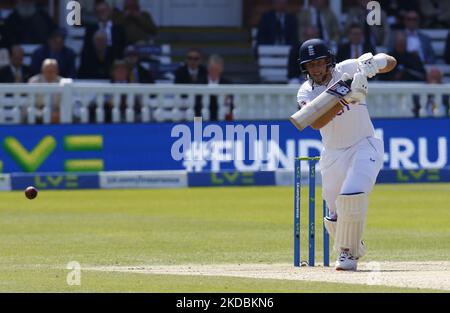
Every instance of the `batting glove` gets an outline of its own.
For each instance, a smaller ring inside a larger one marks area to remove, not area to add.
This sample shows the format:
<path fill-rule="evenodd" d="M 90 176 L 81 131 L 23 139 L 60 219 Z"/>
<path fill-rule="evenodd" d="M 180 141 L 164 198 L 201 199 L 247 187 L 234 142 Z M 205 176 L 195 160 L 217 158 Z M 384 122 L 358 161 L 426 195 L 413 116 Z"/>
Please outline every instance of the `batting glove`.
<path fill-rule="evenodd" d="M 351 93 L 345 97 L 345 100 L 351 103 L 358 103 L 363 101 L 368 94 L 368 83 L 366 75 L 361 72 L 358 72 L 354 74 L 352 83 L 351 84 Z"/>
<path fill-rule="evenodd" d="M 358 58 L 358 67 L 359 71 L 367 77 L 370 78 L 374 77 L 379 71 L 378 67 L 377 62 L 375 62 L 373 54 L 369 52 L 364 54 Z"/>

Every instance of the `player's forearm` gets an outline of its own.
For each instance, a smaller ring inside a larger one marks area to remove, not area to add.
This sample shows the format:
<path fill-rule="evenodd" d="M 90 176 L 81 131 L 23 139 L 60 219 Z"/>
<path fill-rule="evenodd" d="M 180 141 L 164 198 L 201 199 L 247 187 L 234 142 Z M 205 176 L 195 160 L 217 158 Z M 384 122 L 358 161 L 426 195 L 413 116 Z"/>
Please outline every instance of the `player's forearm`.
<path fill-rule="evenodd" d="M 375 61 L 376 59 L 377 64 L 381 65 L 378 73 L 380 74 L 387 73 L 393 70 L 397 64 L 397 62 L 395 58 L 389 55 L 382 53 L 380 53 L 374 56 Z"/>
<path fill-rule="evenodd" d="M 339 103 L 337 103 L 337 104 L 313 123 L 311 125 L 312 128 L 318 130 L 320 129 L 329 123 L 336 115 L 342 109 L 342 105 Z"/>

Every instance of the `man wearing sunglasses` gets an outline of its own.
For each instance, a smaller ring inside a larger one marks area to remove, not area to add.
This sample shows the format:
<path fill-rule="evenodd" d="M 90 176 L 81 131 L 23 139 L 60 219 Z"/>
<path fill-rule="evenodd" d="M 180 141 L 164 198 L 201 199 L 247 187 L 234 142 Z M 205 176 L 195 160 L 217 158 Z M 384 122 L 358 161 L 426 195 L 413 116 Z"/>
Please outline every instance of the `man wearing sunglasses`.
<path fill-rule="evenodd" d="M 200 51 L 191 47 L 186 56 L 185 64 L 178 68 L 175 73 L 175 84 L 207 84 L 207 72 L 206 67 L 201 64 L 202 58 Z"/>

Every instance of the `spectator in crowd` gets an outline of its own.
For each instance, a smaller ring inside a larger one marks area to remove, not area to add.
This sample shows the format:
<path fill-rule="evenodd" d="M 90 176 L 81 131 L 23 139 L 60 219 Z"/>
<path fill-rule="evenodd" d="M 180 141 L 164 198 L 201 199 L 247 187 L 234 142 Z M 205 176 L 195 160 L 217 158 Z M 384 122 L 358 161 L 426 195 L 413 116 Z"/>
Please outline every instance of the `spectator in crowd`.
<path fill-rule="evenodd" d="M 37 5 L 34 0 L 17 0 L 15 8 L 5 21 L 5 32 L 6 40 L 9 46 L 16 44 L 42 44 L 48 41 L 49 36 L 56 27 L 56 25 L 51 18 L 45 11 L 38 9 Z"/>
<path fill-rule="evenodd" d="M 407 52 L 407 37 L 404 31 L 399 30 L 395 34 L 395 39 L 394 50 L 389 54 L 397 60 L 397 66 L 389 73 L 380 75 L 379 80 L 397 81 L 418 81 L 424 82 L 426 78 L 426 72 L 423 64 L 417 53 Z M 412 98 L 413 102 L 413 106 L 412 111 L 415 117 L 419 117 L 420 103 L 420 97 L 414 94 Z"/>
<path fill-rule="evenodd" d="M 366 52 L 372 52 L 375 56 L 375 49 L 370 42 L 365 40 L 364 33 L 363 27 L 358 22 L 349 26 L 348 31 L 348 37 L 349 41 L 340 45 L 339 46 L 337 56 L 337 62 L 341 62 L 348 59 L 356 59 Z"/>
<path fill-rule="evenodd" d="M 7 40 L 5 27 L 4 20 L 0 18 L 0 49 L 4 49 L 9 47 Z"/>
<path fill-rule="evenodd" d="M 95 13 L 95 9 L 96 1 L 88 0 L 77 0 L 80 4 L 82 8 L 83 12 L 81 16 L 81 24 L 85 26 L 97 24 L 97 19 Z"/>
<path fill-rule="evenodd" d="M 188 51 L 186 58 L 185 63 L 175 71 L 175 84 L 207 84 L 207 69 L 201 64 L 202 60 L 201 52 L 198 49 L 192 48 Z"/>
<path fill-rule="evenodd" d="M 441 115 L 447 117 L 449 116 L 449 95 L 442 95 L 442 108 L 440 108 L 435 94 L 429 94 L 427 97 L 427 101 L 425 105 L 420 112 L 420 116 L 439 116 Z M 443 76 L 442 72 L 436 67 L 432 67 L 427 73 L 427 77 L 426 78 L 427 84 L 443 84 L 442 80 Z"/>
<path fill-rule="evenodd" d="M 198 49 L 192 48 L 188 50 L 185 62 L 186 63 L 181 66 L 175 71 L 175 84 L 208 84 L 208 76 L 206 67 L 202 65 L 202 57 L 201 53 Z M 198 114 L 198 108 L 202 108 L 202 95 L 196 95 L 194 101 L 194 106 L 195 116 L 202 116 Z M 185 99 L 189 96 L 183 94 L 181 98 Z"/>
<path fill-rule="evenodd" d="M 390 26 L 388 22 L 386 12 L 381 8 L 380 15 L 380 25 L 369 25 L 367 22 L 367 17 L 369 12 L 367 9 L 367 5 L 371 0 L 359 0 L 359 6 L 349 9 L 347 16 L 345 27 L 345 33 L 348 33 L 350 26 L 356 23 L 360 25 L 363 29 L 363 33 L 365 38 L 365 41 L 374 47 L 379 46 L 386 46 L 389 44 L 390 34 Z"/>
<path fill-rule="evenodd" d="M 114 10 L 113 19 L 118 24 L 122 25 L 125 31 L 126 43 L 127 45 L 134 44 L 147 43 L 152 42 L 157 33 L 157 28 L 150 13 L 143 11 L 142 12 L 139 4 L 139 0 L 126 0 L 124 4 L 123 12 L 118 10 Z"/>
<path fill-rule="evenodd" d="M 127 65 L 124 60 L 115 60 L 112 66 L 110 74 L 110 82 L 114 84 L 129 84 L 129 70 Z M 104 112 L 104 123 L 110 123 L 113 121 L 112 114 L 113 116 L 114 101 L 114 97 L 107 95 L 105 99 L 103 106 Z M 124 122 L 127 106 L 127 94 L 121 94 L 119 98 L 119 102 L 118 106 L 120 114 L 120 120 Z M 91 102 L 89 106 L 89 122 L 96 122 L 96 102 Z"/>
<path fill-rule="evenodd" d="M 108 47 L 107 42 L 107 35 L 103 30 L 98 30 L 93 37 L 93 41 L 94 51 L 92 54 L 88 54 L 87 51 L 83 51 L 81 58 L 81 62 L 80 67 L 78 74 L 78 78 L 85 79 L 109 79 L 111 67 L 113 62 L 113 58 L 111 48 Z"/>
<path fill-rule="evenodd" d="M 304 33 L 304 28 L 311 25 L 317 27 L 319 33 L 318 37 L 328 42 L 332 47 L 337 45 L 339 41 L 340 35 L 340 29 L 337 17 L 336 16 L 333 11 L 329 8 L 329 4 L 327 0 L 310 0 L 310 6 L 306 8 L 302 8 L 298 15 L 299 27 L 298 33 L 301 35 Z M 301 43 L 305 41 L 304 38 L 300 38 Z"/>
<path fill-rule="evenodd" d="M 151 84 L 155 82 L 152 74 L 149 70 L 145 68 L 140 64 L 139 54 L 134 46 L 128 46 L 125 51 L 125 61 L 128 66 L 130 76 L 129 77 L 129 82 L 132 83 Z"/>
<path fill-rule="evenodd" d="M 420 0 L 420 9 L 423 16 L 423 23 L 422 28 L 446 28 L 450 27 L 450 1 L 446 0 Z"/>
<path fill-rule="evenodd" d="M 111 75 L 111 83 L 116 83 L 125 84 L 129 83 L 129 69 L 127 63 L 123 60 L 115 60 L 112 68 Z"/>
<path fill-rule="evenodd" d="M 101 0 L 96 3 L 95 7 L 95 11 L 97 19 L 97 23 L 93 25 L 87 26 L 84 41 L 83 50 L 83 54 L 94 54 L 93 40 L 94 34 L 99 30 L 104 31 L 107 35 L 107 45 L 111 52 L 114 59 L 122 59 L 125 46 L 125 34 L 124 30 L 122 26 L 118 25 L 111 20 L 111 9 L 107 2 L 103 0 Z"/>
<path fill-rule="evenodd" d="M 303 42 L 300 42 L 291 48 L 288 59 L 288 77 L 289 83 L 293 84 L 297 84 L 303 81 L 302 74 L 300 70 L 298 62 L 299 56 L 299 51 L 300 47 Z M 305 41 L 310 39 L 317 38 L 319 35 L 317 27 L 310 25 L 304 28 L 303 32 L 302 37 Z"/>
<path fill-rule="evenodd" d="M 391 26 L 391 29 L 401 29 L 405 26 L 403 24 L 404 22 L 404 17 L 406 13 L 411 10 L 417 10 L 419 7 L 419 0 L 379 0 L 380 6 L 386 13 L 388 17 L 388 22 Z"/>
<path fill-rule="evenodd" d="M 60 83 L 62 78 L 59 74 L 58 60 L 53 59 L 46 59 L 42 62 L 41 73 L 34 76 L 29 79 L 29 83 Z M 60 119 L 60 111 L 61 95 L 55 94 L 50 96 L 50 110 L 51 114 L 50 119 L 51 123 L 59 123 Z M 36 101 L 35 106 L 37 110 L 36 115 L 36 123 L 42 123 L 44 119 L 45 96 L 41 95 L 36 95 Z M 25 110 L 22 114 L 26 114 Z"/>
<path fill-rule="evenodd" d="M 412 10 L 407 12 L 406 13 L 404 19 L 405 31 L 407 38 L 407 51 L 418 54 L 421 60 L 425 64 L 435 64 L 435 54 L 431 45 L 431 39 L 425 34 L 418 30 L 420 21 L 419 15 L 416 11 Z"/>
<path fill-rule="evenodd" d="M 292 46 L 296 44 L 298 40 L 298 26 L 296 18 L 294 15 L 287 13 L 287 0 L 272 0 L 273 9 L 263 14 L 258 24 L 257 45 L 290 45 Z"/>
<path fill-rule="evenodd" d="M 65 37 L 66 33 L 64 29 L 58 29 L 53 31 L 48 41 L 48 43 L 35 50 L 32 56 L 32 60 L 31 65 L 32 74 L 38 73 L 42 64 L 43 60 L 48 59 L 56 59 L 58 63 L 59 73 L 64 77 L 70 78 L 74 78 L 76 73 L 76 69 L 75 65 L 76 55 L 72 49 L 65 46 Z"/>
<path fill-rule="evenodd" d="M 383 80 L 400 81 L 425 81 L 426 75 L 425 69 L 423 64 L 420 58 L 417 53 L 407 52 L 407 39 L 406 34 L 402 31 L 397 31 L 395 37 L 395 43 L 394 50 L 389 54 L 397 60 L 397 64 L 396 68 L 389 73 L 380 75 Z"/>
<path fill-rule="evenodd" d="M 224 66 L 224 61 L 222 57 L 214 54 L 209 57 L 207 70 L 208 72 L 208 86 L 215 86 L 225 84 L 231 84 L 231 81 L 223 76 Z M 217 96 L 212 95 L 210 98 L 209 108 L 210 120 L 215 121 L 219 120 L 219 100 Z M 228 120 L 232 120 L 233 103 L 232 102 L 232 95 L 227 95 L 224 100 L 225 103 L 223 104 L 226 108 L 225 119 Z M 201 116 L 201 107 L 195 107 L 195 116 Z"/>
<path fill-rule="evenodd" d="M 447 35 L 444 54 L 444 59 L 447 64 L 450 64 L 450 30 Z"/>
<path fill-rule="evenodd" d="M 10 50 L 10 64 L 0 69 L 0 83 L 23 83 L 28 82 L 31 75 L 31 72 L 29 67 L 23 64 L 24 52 L 20 45 L 13 45 Z"/>

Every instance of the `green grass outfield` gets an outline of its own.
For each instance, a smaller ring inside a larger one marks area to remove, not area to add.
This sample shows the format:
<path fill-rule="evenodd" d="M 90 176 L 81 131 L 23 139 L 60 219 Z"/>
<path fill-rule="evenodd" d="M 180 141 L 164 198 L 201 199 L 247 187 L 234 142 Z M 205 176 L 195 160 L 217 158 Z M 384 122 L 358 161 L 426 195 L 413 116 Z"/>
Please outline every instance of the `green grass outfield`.
<path fill-rule="evenodd" d="M 231 187 L 153 190 L 42 191 L 34 201 L 27 200 L 21 192 L 0 193 L 0 292 L 28 291 L 33 292 L 102 292 L 113 291 L 134 292 L 261 292 L 412 291 L 416 289 L 263 279 L 182 276 L 108 272 L 82 271 L 82 286 L 67 286 L 66 279 L 68 262 L 77 260 L 82 266 L 202 264 L 241 263 L 293 263 L 293 189 L 286 187 Z M 377 185 L 371 196 L 365 239 L 370 249 L 366 259 L 384 261 L 435 261 L 450 260 L 450 184 L 416 184 L 412 185 Z M 321 243 L 321 231 L 317 231 L 317 260 L 322 257 Z M 303 217 L 306 217 L 307 197 L 304 187 Z M 316 225 L 320 225 L 321 211 L 318 206 Z"/>

